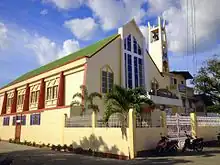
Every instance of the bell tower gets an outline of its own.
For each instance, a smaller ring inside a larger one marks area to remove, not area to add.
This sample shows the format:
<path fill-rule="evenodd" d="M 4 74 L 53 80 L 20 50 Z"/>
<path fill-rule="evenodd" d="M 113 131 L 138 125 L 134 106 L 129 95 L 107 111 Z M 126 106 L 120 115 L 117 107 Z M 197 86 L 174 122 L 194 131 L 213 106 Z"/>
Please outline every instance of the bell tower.
<path fill-rule="evenodd" d="M 165 26 L 165 22 L 164 20 L 162 24 L 162 21 L 160 17 L 158 17 L 158 25 L 156 26 L 151 26 L 149 22 L 148 23 L 148 27 L 149 37 L 148 41 L 149 49 L 149 53 L 152 58 L 157 66 L 159 68 L 160 72 L 169 72 L 169 64 L 167 52 L 167 42 Z"/>

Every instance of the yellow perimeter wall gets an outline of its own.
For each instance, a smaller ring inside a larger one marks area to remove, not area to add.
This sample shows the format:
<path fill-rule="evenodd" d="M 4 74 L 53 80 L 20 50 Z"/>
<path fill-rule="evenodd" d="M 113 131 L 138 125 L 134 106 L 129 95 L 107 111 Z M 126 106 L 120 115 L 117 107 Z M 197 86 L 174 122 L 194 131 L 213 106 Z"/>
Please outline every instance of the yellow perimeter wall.
<path fill-rule="evenodd" d="M 128 128 L 127 131 L 127 136 L 123 135 L 121 129 L 122 128 L 93 128 L 95 129 L 89 128 L 84 128 L 80 127 L 82 128 L 65 128 L 64 131 L 64 143 L 68 145 L 73 143 L 73 147 L 77 147 L 80 146 L 85 149 L 91 148 L 92 149 L 96 151 L 121 155 L 129 156 L 129 152 L 128 145 L 129 147 L 128 138 Z"/>
<path fill-rule="evenodd" d="M 39 143 L 43 143 L 48 144 L 46 143 L 55 144 L 61 144 L 63 141 L 64 118 L 64 116 L 65 112 L 68 116 L 69 114 L 69 108 L 62 108 L 64 109 L 50 110 L 49 110 L 41 112 L 41 118 L 40 125 L 30 125 L 30 115 L 32 114 L 26 114 L 26 125 L 22 125 L 21 128 L 21 141 L 27 140 L 28 141 Z M 9 140 L 10 138 L 14 139 L 15 135 L 15 126 L 12 126 L 13 116 L 11 116 L 10 119 L 10 126 L 1 126 L 0 129 L 0 138 L 4 140 Z M 0 117 L 0 121 L 2 125 L 3 122 L 3 117 Z"/>
<path fill-rule="evenodd" d="M 197 136 L 200 137 L 204 138 L 204 141 L 208 141 L 217 140 L 217 134 L 220 133 L 220 126 L 198 126 L 197 129 Z"/>
<path fill-rule="evenodd" d="M 141 151 L 155 149 L 155 148 L 157 144 L 160 139 L 160 133 L 163 133 L 163 128 L 159 127 L 154 127 L 150 128 L 136 128 L 136 134 L 135 145 L 136 151 Z"/>

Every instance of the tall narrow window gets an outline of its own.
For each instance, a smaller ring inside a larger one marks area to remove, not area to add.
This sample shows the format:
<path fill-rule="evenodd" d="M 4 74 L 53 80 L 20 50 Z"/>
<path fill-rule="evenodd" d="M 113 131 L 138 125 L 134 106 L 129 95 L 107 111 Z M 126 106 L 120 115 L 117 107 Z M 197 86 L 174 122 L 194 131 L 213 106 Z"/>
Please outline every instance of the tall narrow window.
<path fill-rule="evenodd" d="M 127 89 L 128 83 L 127 82 L 128 78 L 126 77 L 128 77 L 127 66 L 127 56 L 125 52 L 124 54 L 124 58 L 125 62 L 124 60 L 125 67 L 124 65 L 125 69 L 125 86 Z"/>
<path fill-rule="evenodd" d="M 58 83 L 57 79 L 54 79 L 49 81 L 45 84 L 47 84 L 46 91 L 46 100 L 53 100 L 57 99 L 58 95 Z"/>
<path fill-rule="evenodd" d="M 124 39 L 124 43 L 126 43 L 126 48 L 124 48 L 124 55 L 125 67 L 124 65 L 125 73 L 125 87 L 128 88 L 133 88 L 141 86 L 144 86 L 144 61 L 142 54 L 143 54 L 142 50 L 143 51 L 140 45 L 142 45 L 142 43 L 138 43 L 140 42 L 134 37 L 135 36 L 129 35 L 125 38 Z"/>
<path fill-rule="evenodd" d="M 134 87 L 132 85 L 132 80 L 133 82 L 132 77 L 132 57 L 129 53 L 128 55 L 128 87 L 130 88 Z"/>
<path fill-rule="evenodd" d="M 35 105 L 38 103 L 40 88 L 40 84 L 39 84 L 32 86 L 30 90 L 31 90 L 30 97 L 30 104 Z"/>
<path fill-rule="evenodd" d="M 127 39 L 127 49 L 125 50 L 131 51 L 131 35 L 129 35 Z"/>
<path fill-rule="evenodd" d="M 138 65 L 138 61 L 137 57 L 134 57 L 134 65 L 135 79 L 135 87 L 138 87 L 139 86 L 138 82 L 139 82 L 138 78 L 139 80 L 138 76 L 139 78 Z"/>
<path fill-rule="evenodd" d="M 113 87 L 114 81 L 114 74 L 110 67 L 108 66 L 106 66 L 102 68 L 101 73 L 101 82 L 102 80 L 101 84 L 102 86 L 101 90 L 103 90 L 100 92 L 104 93 L 107 93 L 111 91 Z"/>
<path fill-rule="evenodd" d="M 143 60 L 139 58 L 138 60 L 139 72 L 139 82 L 140 84 L 138 85 L 143 86 L 144 85 L 144 81 L 143 70 Z"/>
<path fill-rule="evenodd" d="M 133 37 L 133 52 L 136 53 L 137 53 L 137 48 L 138 50 L 137 43 L 137 39 L 136 41 L 135 37 Z"/>

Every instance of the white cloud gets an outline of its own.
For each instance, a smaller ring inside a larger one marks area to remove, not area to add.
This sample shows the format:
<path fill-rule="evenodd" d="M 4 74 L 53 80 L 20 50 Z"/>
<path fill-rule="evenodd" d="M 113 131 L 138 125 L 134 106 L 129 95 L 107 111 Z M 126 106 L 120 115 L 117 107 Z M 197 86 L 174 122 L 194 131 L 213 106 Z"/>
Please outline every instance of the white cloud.
<path fill-rule="evenodd" d="M 43 36 L 41 36 L 35 35 L 35 37 L 25 46 L 30 49 L 35 53 L 40 64 L 42 65 L 52 61 L 58 58 L 60 58 L 70 53 L 77 51 L 79 48 L 79 44 L 77 41 L 73 40 L 67 40 L 63 42 L 63 46 L 62 48 L 54 42 L 47 38 Z"/>
<path fill-rule="evenodd" d="M 90 17 L 82 19 L 74 19 L 66 21 L 65 20 L 64 26 L 71 30 L 71 31 L 75 37 L 76 36 L 79 39 L 84 40 L 88 40 L 92 38 L 95 33 L 96 33 L 98 28 L 98 24 L 96 24 L 94 19 Z"/>
<path fill-rule="evenodd" d="M 48 10 L 46 9 L 44 9 L 40 11 L 40 14 L 43 15 L 47 15 L 48 14 Z"/>
<path fill-rule="evenodd" d="M 149 0 L 150 6 L 153 7 L 148 10 L 152 12 L 154 8 L 154 10 L 162 13 L 163 17 L 167 20 L 168 24 L 166 29 L 167 29 L 168 38 L 169 42 L 169 50 L 176 53 L 185 53 L 187 46 L 187 26 L 186 22 L 187 18 L 187 10 L 189 15 L 191 14 L 191 9 L 186 7 L 186 0 L 179 0 L 172 3 L 175 0 Z M 211 49 L 216 46 L 219 40 L 220 36 L 220 11 L 218 6 L 220 6 L 220 1 L 218 0 L 206 1 L 208 0 L 195 0 L 196 8 L 196 36 L 197 40 L 196 41 L 197 49 L 198 53 Z M 191 17 L 188 17 L 189 24 L 188 25 L 189 29 L 188 44 L 189 44 L 188 49 L 192 49 L 192 30 L 190 22 L 191 22 Z M 191 5 L 191 1 L 189 1 L 190 6 Z"/>
<path fill-rule="evenodd" d="M 67 10 L 73 8 L 77 8 L 83 4 L 85 0 L 42 0 L 42 2 L 47 3 L 52 3 L 58 8 L 63 10 Z"/>
<path fill-rule="evenodd" d="M 4 26 L 6 25 L 0 22 L 0 50 L 6 48 L 8 41 L 8 30 L 6 26 Z"/>
<path fill-rule="evenodd" d="M 111 30 L 116 28 L 122 25 L 133 18 L 137 21 L 135 22 L 140 23 L 142 19 L 145 16 L 146 12 L 142 7 L 142 5 L 147 1 L 145 0 L 120 0 L 122 1 L 114 0 L 88 0 L 88 5 L 94 13 L 95 17 L 99 19 L 101 25 L 104 30 Z"/>
<path fill-rule="evenodd" d="M 80 46 L 78 41 L 69 39 L 67 41 L 66 39 L 63 43 L 63 46 L 61 51 L 60 52 L 58 56 L 61 57 L 62 57 L 69 54 L 74 52 L 80 49 Z"/>

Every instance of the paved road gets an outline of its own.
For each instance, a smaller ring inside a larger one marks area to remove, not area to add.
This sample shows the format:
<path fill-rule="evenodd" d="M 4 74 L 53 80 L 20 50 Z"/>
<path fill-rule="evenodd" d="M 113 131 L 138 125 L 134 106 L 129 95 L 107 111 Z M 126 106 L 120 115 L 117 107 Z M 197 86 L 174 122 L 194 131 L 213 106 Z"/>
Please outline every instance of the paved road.
<path fill-rule="evenodd" d="M 75 165 L 80 165 L 78 164 L 87 165 L 108 165 L 112 164 L 131 165 L 181 165 L 185 164 L 190 165 L 219 165 L 220 159 L 220 148 L 206 148 L 204 152 L 199 154 L 194 154 L 190 152 L 184 155 L 165 157 L 158 157 L 138 158 L 135 160 L 126 161 L 120 160 L 109 159 L 93 157 L 89 156 L 78 155 L 67 153 L 56 152 L 45 149 L 41 149 L 35 148 L 19 145 L 6 143 L 4 142 L 0 142 L 0 161 L 5 158 L 13 159 L 13 165 L 63 165 L 61 164 L 70 165 L 68 164 Z"/>

